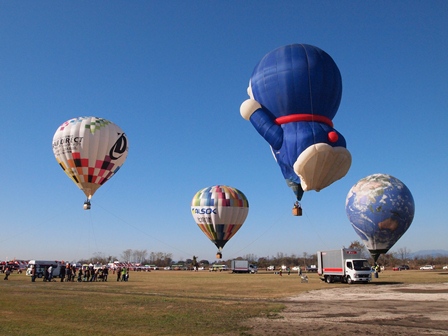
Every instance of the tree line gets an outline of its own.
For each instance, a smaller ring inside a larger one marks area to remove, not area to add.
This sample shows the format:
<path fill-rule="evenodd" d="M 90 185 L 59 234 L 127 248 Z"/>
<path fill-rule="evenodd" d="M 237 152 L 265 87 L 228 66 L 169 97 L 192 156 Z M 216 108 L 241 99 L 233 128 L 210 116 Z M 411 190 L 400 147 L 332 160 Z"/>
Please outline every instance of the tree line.
<path fill-rule="evenodd" d="M 125 249 L 119 258 L 110 255 L 106 257 L 103 253 L 97 252 L 90 259 L 79 261 L 82 263 L 99 263 L 106 264 L 118 260 L 125 262 L 139 263 L 143 265 L 154 265 L 161 267 L 172 266 L 173 264 L 182 265 L 186 267 L 191 267 L 193 262 L 193 257 L 185 260 L 174 261 L 172 258 L 172 253 L 160 252 L 149 252 L 146 250 L 141 250 Z M 411 257 L 411 250 L 405 247 L 379 256 L 378 264 L 387 268 L 405 264 L 410 266 L 411 269 L 418 269 L 420 266 L 429 264 L 441 267 L 448 264 L 448 255 L 440 256 L 421 256 Z M 240 259 L 247 260 L 261 268 L 266 268 L 270 266 L 274 266 L 278 267 L 283 265 L 292 267 L 299 266 L 306 267 L 312 265 L 317 265 L 317 255 L 312 253 L 304 252 L 300 255 L 293 254 L 289 255 L 279 251 L 275 256 L 259 257 L 254 254 L 247 254 L 234 259 Z M 367 248 L 363 244 L 358 241 L 353 241 L 347 248 L 355 248 L 361 250 L 361 256 L 369 261 L 372 266 L 374 263 Z M 211 263 L 207 260 L 203 259 L 198 261 L 198 266 L 208 267 Z M 230 266 L 231 259 L 218 262 Z"/>
<path fill-rule="evenodd" d="M 156 265 L 160 267 L 170 266 L 173 262 L 172 253 L 158 252 L 148 252 L 147 250 L 127 249 L 122 252 L 119 258 L 115 256 L 111 255 L 106 256 L 106 255 L 100 252 L 95 252 L 90 259 L 82 260 L 78 261 L 81 263 L 98 263 L 106 265 L 115 261 L 127 262 L 138 263 L 144 265 Z"/>

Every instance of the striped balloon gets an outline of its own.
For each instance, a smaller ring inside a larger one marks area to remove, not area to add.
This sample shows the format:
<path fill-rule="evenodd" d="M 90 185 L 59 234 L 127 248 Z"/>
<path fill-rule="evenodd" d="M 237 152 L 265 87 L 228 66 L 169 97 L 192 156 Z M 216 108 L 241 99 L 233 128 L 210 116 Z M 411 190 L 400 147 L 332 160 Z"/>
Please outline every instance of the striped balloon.
<path fill-rule="evenodd" d="M 191 203 L 191 213 L 196 223 L 203 232 L 217 247 L 221 251 L 225 244 L 233 237 L 243 224 L 248 214 L 249 206 L 246 196 L 240 190 L 227 186 L 217 185 L 202 189 L 195 194 Z"/>

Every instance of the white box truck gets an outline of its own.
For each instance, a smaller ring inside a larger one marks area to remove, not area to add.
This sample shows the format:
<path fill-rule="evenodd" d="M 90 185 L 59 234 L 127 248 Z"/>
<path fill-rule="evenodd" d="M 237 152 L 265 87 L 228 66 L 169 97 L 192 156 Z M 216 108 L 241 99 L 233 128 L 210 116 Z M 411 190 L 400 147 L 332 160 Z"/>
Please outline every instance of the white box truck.
<path fill-rule="evenodd" d="M 252 274 L 257 273 L 258 270 L 256 266 L 250 264 L 248 260 L 232 260 L 231 263 L 231 269 L 232 273 L 250 273 Z"/>
<path fill-rule="evenodd" d="M 53 278 L 60 277 L 60 271 L 62 267 L 66 267 L 65 263 L 61 261 L 51 260 L 30 260 L 27 267 L 26 274 L 27 276 L 31 276 L 32 268 L 33 265 L 36 269 L 36 278 L 41 278 L 45 276 L 45 272 L 48 267 L 52 265 L 52 276 Z"/>
<path fill-rule="evenodd" d="M 371 267 L 366 259 L 361 257 L 361 251 L 356 249 L 348 249 L 344 248 L 339 250 L 321 251 L 317 251 L 318 267 L 318 274 L 322 280 L 328 283 L 339 282 L 347 283 L 351 284 L 356 282 L 367 283 L 371 280 Z"/>

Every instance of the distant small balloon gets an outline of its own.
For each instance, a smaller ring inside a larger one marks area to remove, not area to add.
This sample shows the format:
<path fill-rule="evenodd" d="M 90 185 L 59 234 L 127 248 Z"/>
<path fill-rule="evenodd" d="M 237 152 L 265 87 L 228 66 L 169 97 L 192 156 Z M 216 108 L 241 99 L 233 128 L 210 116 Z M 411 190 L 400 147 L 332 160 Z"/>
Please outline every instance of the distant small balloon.
<path fill-rule="evenodd" d="M 380 255 L 388 252 L 390 248 L 394 245 L 409 228 L 414 218 L 415 206 L 413 197 L 410 191 L 403 182 L 390 175 L 384 174 L 373 174 L 362 179 L 355 184 L 348 193 L 346 200 L 346 213 L 354 229 L 370 252 L 376 263 Z"/>

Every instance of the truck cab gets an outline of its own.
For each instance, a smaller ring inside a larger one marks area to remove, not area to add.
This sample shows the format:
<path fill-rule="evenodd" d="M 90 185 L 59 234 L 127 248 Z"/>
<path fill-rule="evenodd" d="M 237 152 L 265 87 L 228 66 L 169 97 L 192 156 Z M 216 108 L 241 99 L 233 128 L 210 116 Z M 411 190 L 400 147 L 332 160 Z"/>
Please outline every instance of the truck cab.
<path fill-rule="evenodd" d="M 353 283 L 356 282 L 369 282 L 371 279 L 371 267 L 367 260 L 361 259 L 356 259 L 354 260 L 346 260 L 346 265 L 345 276 L 341 280 L 341 282 Z"/>

